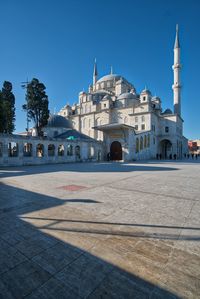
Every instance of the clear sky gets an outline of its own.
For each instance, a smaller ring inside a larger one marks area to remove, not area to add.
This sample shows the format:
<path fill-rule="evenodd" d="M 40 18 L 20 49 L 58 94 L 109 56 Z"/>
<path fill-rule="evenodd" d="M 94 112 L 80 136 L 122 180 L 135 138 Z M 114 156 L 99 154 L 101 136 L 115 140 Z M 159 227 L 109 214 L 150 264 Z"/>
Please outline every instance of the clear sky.
<path fill-rule="evenodd" d="M 199 15 L 200 9 L 200 0 L 108 0 L 16 0 L 0 0 L 1 13 L 0 18 L 0 81 L 1 87 L 4 80 L 11 81 L 16 99 L 16 132 L 24 131 L 26 126 L 26 116 L 21 107 L 25 100 L 25 91 L 21 87 L 21 82 L 31 79 L 35 77 L 45 84 L 49 99 L 51 112 L 58 111 L 68 102 L 72 104 L 78 101 L 78 93 L 82 90 L 87 90 L 89 85 L 92 81 L 92 77 L 94 58 L 97 57 L 98 72 L 100 77 L 110 72 L 110 68 L 112 64 L 114 73 L 120 74 L 133 84 L 139 93 L 145 86 L 153 93 L 161 97 L 163 108 L 173 108 L 173 96 L 172 92 L 173 76 L 172 68 L 173 60 L 173 51 L 176 23 L 179 24 L 180 33 L 182 72 L 182 116 L 184 120 L 184 133 L 187 138 L 200 138 L 200 19 Z"/>

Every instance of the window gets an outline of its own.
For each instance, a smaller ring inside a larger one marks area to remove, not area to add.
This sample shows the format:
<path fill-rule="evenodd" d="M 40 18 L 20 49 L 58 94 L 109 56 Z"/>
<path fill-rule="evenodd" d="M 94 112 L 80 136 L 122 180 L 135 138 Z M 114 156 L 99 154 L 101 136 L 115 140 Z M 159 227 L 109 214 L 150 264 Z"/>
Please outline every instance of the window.
<path fill-rule="evenodd" d="M 8 145 L 8 156 L 11 157 L 17 157 L 18 155 L 18 144 L 14 142 L 10 142 Z"/>
<path fill-rule="evenodd" d="M 136 115 L 135 120 L 136 124 L 138 121 L 138 117 Z"/>
<path fill-rule="evenodd" d="M 146 99 L 145 95 L 144 97 L 143 95 L 143 101 L 147 100 Z"/>
<path fill-rule="evenodd" d="M 58 156 L 63 156 L 64 154 L 64 145 L 59 145 L 58 148 Z"/>
<path fill-rule="evenodd" d="M 146 121 L 145 120 L 145 116 L 142 116 L 142 122 Z"/>
<path fill-rule="evenodd" d="M 48 147 L 48 156 L 54 156 L 55 154 L 55 145 L 53 144 L 49 144 Z"/>
<path fill-rule="evenodd" d="M 73 146 L 72 145 L 68 145 L 67 148 L 67 156 L 72 156 L 73 154 Z"/>
<path fill-rule="evenodd" d="M 150 134 L 148 134 L 148 138 L 147 147 L 150 147 Z"/>
<path fill-rule="evenodd" d="M 42 144 L 38 144 L 36 148 L 36 153 L 37 157 L 42 158 L 44 155 L 44 145 Z"/>
<path fill-rule="evenodd" d="M 168 133 L 169 131 L 169 127 L 167 125 L 165 128 L 165 133 Z"/>
<path fill-rule="evenodd" d="M 138 130 L 138 125 L 135 125 L 135 130 Z"/>
<path fill-rule="evenodd" d="M 141 126 L 141 130 L 145 130 L 145 124 L 142 124 Z"/>
<path fill-rule="evenodd" d="M 0 157 L 2 157 L 3 153 L 3 143 L 0 143 Z"/>
<path fill-rule="evenodd" d="M 23 155 L 26 157 L 28 157 L 32 156 L 32 144 L 30 143 L 24 143 L 23 151 Z"/>
<path fill-rule="evenodd" d="M 90 146 L 89 151 L 89 157 L 92 158 L 94 157 L 95 153 L 95 151 L 94 146 Z"/>
<path fill-rule="evenodd" d="M 139 151 L 139 138 L 136 138 L 136 153 L 140 152 Z"/>
<path fill-rule="evenodd" d="M 144 148 L 148 147 L 147 146 L 147 136 L 145 134 L 144 139 Z"/>
<path fill-rule="evenodd" d="M 106 103 L 104 103 L 104 108 L 106 108 Z"/>
<path fill-rule="evenodd" d="M 80 147 L 78 144 L 75 148 L 75 154 L 76 158 L 80 159 L 81 155 L 80 157 Z"/>
<path fill-rule="evenodd" d="M 141 135 L 140 140 L 140 150 L 144 149 L 143 148 L 143 137 Z"/>

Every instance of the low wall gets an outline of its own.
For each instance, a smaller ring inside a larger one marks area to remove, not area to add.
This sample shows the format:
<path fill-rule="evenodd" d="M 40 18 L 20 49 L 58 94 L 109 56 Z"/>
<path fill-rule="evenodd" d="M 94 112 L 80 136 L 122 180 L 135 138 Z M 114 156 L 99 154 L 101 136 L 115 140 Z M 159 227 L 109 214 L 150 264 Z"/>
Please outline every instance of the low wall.
<path fill-rule="evenodd" d="M 0 134 L 0 166 L 9 166 L 32 165 L 45 164 L 60 163 L 94 161 L 101 161 L 103 156 L 103 149 L 102 142 L 97 141 L 93 140 L 67 140 L 51 138 L 14 135 Z"/>

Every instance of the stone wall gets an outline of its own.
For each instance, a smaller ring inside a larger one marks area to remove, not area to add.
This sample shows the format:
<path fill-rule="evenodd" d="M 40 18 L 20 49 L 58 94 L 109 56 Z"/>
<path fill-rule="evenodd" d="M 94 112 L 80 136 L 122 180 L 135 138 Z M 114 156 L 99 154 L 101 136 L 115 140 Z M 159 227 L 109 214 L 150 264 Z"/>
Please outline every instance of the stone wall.
<path fill-rule="evenodd" d="M 43 138 L 27 136 L 14 135 L 0 134 L 0 166 L 34 165 L 41 164 L 61 163 L 87 161 L 98 161 L 102 160 L 103 154 L 103 147 L 102 142 L 95 141 L 91 140 L 68 140 L 49 138 Z"/>

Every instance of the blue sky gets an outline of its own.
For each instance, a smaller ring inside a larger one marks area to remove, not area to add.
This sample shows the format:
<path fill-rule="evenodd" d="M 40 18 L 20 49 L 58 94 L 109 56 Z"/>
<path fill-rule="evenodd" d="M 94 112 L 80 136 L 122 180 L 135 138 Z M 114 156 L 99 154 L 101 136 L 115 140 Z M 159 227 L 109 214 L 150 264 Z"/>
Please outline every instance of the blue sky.
<path fill-rule="evenodd" d="M 200 20 L 199 16 L 200 6 L 200 0 L 134 0 L 130 1 L 104 0 L 70 0 L 33 0 L 0 0 L 1 15 L 0 20 L 0 85 L 2 86 L 4 80 L 11 81 L 16 99 L 16 132 L 24 131 L 26 124 L 26 117 L 21 107 L 25 100 L 25 92 L 21 87 L 21 82 L 36 77 L 46 85 L 46 89 L 49 99 L 51 112 L 58 111 L 68 102 L 72 104 L 77 101 L 79 91 L 88 89 L 88 85 L 92 82 L 93 63 L 96 56 L 97 60 L 99 77 L 109 73 L 112 64 L 114 72 L 123 76 L 133 84 L 139 93 L 146 86 L 155 94 L 161 97 L 163 108 L 173 108 L 173 96 L 172 92 L 173 76 L 172 68 L 173 60 L 173 49 L 176 23 L 179 23 L 180 33 L 182 72 L 182 116 L 184 120 L 184 135 L 189 138 L 200 138 L 200 97 L 199 93 L 200 69 Z"/>

